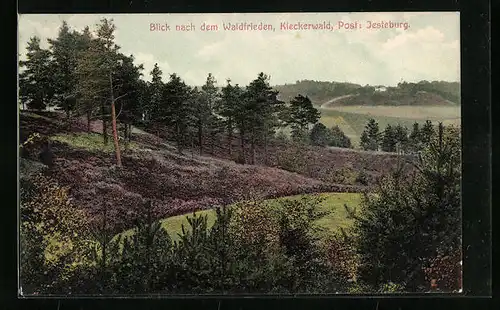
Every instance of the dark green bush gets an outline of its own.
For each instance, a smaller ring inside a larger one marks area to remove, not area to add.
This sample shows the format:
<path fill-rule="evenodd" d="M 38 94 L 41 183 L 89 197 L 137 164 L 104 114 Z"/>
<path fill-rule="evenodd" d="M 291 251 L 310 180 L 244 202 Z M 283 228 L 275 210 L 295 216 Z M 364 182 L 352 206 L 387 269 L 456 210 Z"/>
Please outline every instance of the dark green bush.
<path fill-rule="evenodd" d="M 458 129 L 440 127 L 439 133 L 428 146 L 416 167 L 415 173 L 409 175 L 400 169 L 381 181 L 376 194 L 365 199 L 362 215 L 356 216 L 354 230 L 358 252 L 360 257 L 359 278 L 375 291 L 387 283 L 397 283 L 401 289 L 414 292 L 430 290 L 430 282 L 426 277 L 425 270 L 440 256 L 452 255 L 460 248 L 461 236 L 460 213 L 461 209 L 460 198 L 460 139 Z M 458 290 L 457 282 L 447 286 L 443 284 L 443 290 Z"/>

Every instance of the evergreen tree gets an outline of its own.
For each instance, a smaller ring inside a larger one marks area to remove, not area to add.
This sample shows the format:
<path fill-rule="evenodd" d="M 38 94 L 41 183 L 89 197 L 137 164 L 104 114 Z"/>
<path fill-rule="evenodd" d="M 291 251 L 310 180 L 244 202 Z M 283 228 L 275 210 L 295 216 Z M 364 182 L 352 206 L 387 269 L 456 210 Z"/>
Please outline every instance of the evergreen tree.
<path fill-rule="evenodd" d="M 435 132 L 434 127 L 431 121 L 429 120 L 427 120 L 425 124 L 423 126 L 420 132 L 421 136 L 421 142 L 424 144 L 428 144 L 431 140 Z"/>
<path fill-rule="evenodd" d="M 211 152 L 212 155 L 214 152 L 214 146 L 216 142 L 216 137 L 220 130 L 220 122 L 219 118 L 214 113 L 216 107 L 220 105 L 219 103 L 220 99 L 220 95 L 216 86 L 216 80 L 213 75 L 209 72 L 205 83 L 202 87 L 202 104 L 206 107 L 201 109 L 202 113 L 199 120 L 201 125 L 198 132 L 200 145 L 200 153 L 201 153 L 203 138 L 204 130 L 210 138 Z"/>
<path fill-rule="evenodd" d="M 79 49 L 82 45 L 78 44 L 79 36 L 80 34 L 76 32 L 71 32 L 66 21 L 63 21 L 56 39 L 48 39 L 53 58 L 52 67 L 52 72 L 54 79 L 55 96 L 60 106 L 64 109 L 69 119 L 71 111 L 75 108 L 76 100 L 76 91 L 77 77 L 75 71 L 78 59 Z"/>
<path fill-rule="evenodd" d="M 331 134 L 327 128 L 326 126 L 321 123 L 316 123 L 311 130 L 310 135 L 310 140 L 312 145 L 319 146 L 324 146 L 328 145 L 328 144 L 331 139 Z"/>
<path fill-rule="evenodd" d="M 416 121 L 413 125 L 412 130 L 409 137 L 409 143 L 411 143 L 412 148 L 414 152 L 417 152 L 421 150 L 422 146 L 422 140 L 420 128 L 419 129 L 419 125 Z"/>
<path fill-rule="evenodd" d="M 87 69 L 83 68 L 86 61 L 91 61 L 92 54 L 90 48 L 92 43 L 93 37 L 88 26 L 84 28 L 82 33 L 75 32 L 76 65 L 73 74 L 76 81 L 74 89 L 76 100 L 74 110 L 77 115 L 85 115 L 87 119 L 87 131 L 91 132 L 91 121 L 96 114 L 98 114 L 98 106 L 95 101 L 95 97 L 99 95 L 98 93 L 94 94 L 89 94 L 84 83 L 87 83 L 86 78 Z M 67 101 L 67 103 L 71 103 L 71 101 Z M 71 105 L 67 107 L 71 109 Z"/>
<path fill-rule="evenodd" d="M 192 115 L 192 105 L 190 105 L 190 97 L 191 89 L 179 76 L 174 73 L 170 75 L 170 80 L 165 85 L 162 98 L 163 99 L 163 103 L 161 107 L 158 111 L 163 122 L 172 132 L 177 145 L 178 151 L 181 152 L 183 147 L 186 143 L 186 139 L 188 134 Z"/>
<path fill-rule="evenodd" d="M 162 80 L 162 72 L 157 63 L 156 62 L 150 74 L 153 79 L 148 84 L 149 102 L 146 104 L 144 113 L 146 122 L 150 124 L 154 124 L 162 121 L 162 114 L 164 106 L 163 103 L 163 92 L 164 84 Z"/>
<path fill-rule="evenodd" d="M 142 64 L 138 66 L 134 65 L 134 59 L 133 55 L 127 56 L 120 54 L 118 55 L 119 65 L 113 75 L 113 78 L 115 86 L 114 90 L 118 96 L 124 96 L 117 103 L 118 112 L 117 117 L 123 124 L 124 136 L 127 146 L 131 139 L 132 124 L 138 122 L 142 116 L 142 108 L 140 105 L 141 94 L 139 93 L 144 89 L 141 89 L 141 79 L 143 67 Z"/>
<path fill-rule="evenodd" d="M 328 145 L 336 147 L 347 148 L 352 148 L 351 141 L 344 133 L 340 128 L 340 127 L 336 125 L 330 129 L 330 137 L 331 137 L 329 142 Z"/>
<path fill-rule="evenodd" d="M 408 133 L 408 129 L 402 125 L 398 124 L 398 125 L 394 127 L 394 136 L 396 141 L 397 149 L 398 152 L 405 151 L 408 149 L 408 140 L 409 142 Z"/>
<path fill-rule="evenodd" d="M 289 123 L 292 128 L 292 139 L 297 140 L 303 131 L 307 130 L 309 124 L 316 124 L 320 117 L 320 112 L 313 106 L 311 101 L 307 96 L 305 97 L 299 94 L 290 103 L 290 118 Z"/>
<path fill-rule="evenodd" d="M 365 150 L 375 150 L 375 151 L 379 149 L 380 135 L 378 124 L 375 120 L 376 119 L 371 118 L 368 122 L 361 136 L 361 147 Z"/>
<path fill-rule="evenodd" d="M 50 102 L 55 93 L 51 59 L 51 54 L 49 50 L 42 49 L 40 46 L 40 38 L 35 36 L 30 38 L 30 40 L 27 45 L 27 61 L 20 61 L 19 88 L 20 86 L 19 94 L 20 100 L 23 105 L 26 105 L 30 108 L 40 110 L 44 110 Z"/>
<path fill-rule="evenodd" d="M 274 133 L 275 128 L 279 125 L 279 115 L 283 107 L 284 103 L 277 99 L 278 92 L 274 91 L 269 84 L 269 76 L 261 72 L 256 79 L 251 82 L 247 87 L 247 100 L 245 101 L 248 115 L 248 120 L 250 125 L 249 130 L 250 129 L 249 135 L 251 147 L 251 163 L 255 165 L 255 157 L 256 145 L 260 143 L 264 144 L 264 157 L 267 161 L 267 147 L 269 139 Z"/>
<path fill-rule="evenodd" d="M 90 46 L 85 52 L 81 54 L 77 66 L 78 84 L 77 89 L 84 102 L 95 103 L 100 104 L 103 129 L 104 144 L 108 142 L 107 124 L 111 115 L 112 130 L 117 166 L 121 166 L 121 156 L 117 130 L 116 109 L 117 101 L 129 94 L 122 94 L 118 95 L 116 92 L 116 73 L 122 64 L 121 63 L 118 54 L 119 47 L 114 42 L 114 34 L 116 27 L 113 23 L 113 20 L 103 19 L 98 26 L 96 39 L 90 41 Z"/>
<path fill-rule="evenodd" d="M 396 144 L 397 142 L 395 133 L 395 129 L 389 124 L 388 124 L 385 129 L 383 135 L 382 143 L 381 147 L 382 151 L 389 152 L 395 152 L 396 150 Z"/>
<path fill-rule="evenodd" d="M 403 169 L 399 169 L 381 181 L 375 195 L 365 197 L 363 212 L 355 217 L 354 234 L 360 259 L 359 277 L 362 282 L 377 290 L 381 285 L 391 282 L 403 286 L 405 291 L 429 291 L 430 283 L 425 277 L 425 270 L 440 256 L 451 256 L 459 253 L 461 236 L 460 214 L 461 210 L 460 195 L 461 170 L 460 165 L 460 138 L 458 130 L 451 128 L 446 129 L 440 124 L 439 133 L 424 150 L 422 155 L 413 172 Z M 447 287 L 442 283 L 442 289 L 457 290 L 457 281 L 452 281 L 452 285 Z M 459 264 L 460 257 L 454 257 L 456 264 L 450 268 L 460 268 Z"/>
<path fill-rule="evenodd" d="M 224 119 L 223 124 L 227 130 L 228 138 L 228 147 L 229 155 L 232 156 L 232 148 L 233 134 L 236 127 L 236 120 L 238 117 L 238 105 L 239 105 L 243 95 L 243 90 L 237 85 L 233 86 L 228 78 L 226 86 L 222 88 L 221 99 L 216 107 L 216 112 Z M 243 143 L 243 137 L 241 139 L 242 143 Z"/>

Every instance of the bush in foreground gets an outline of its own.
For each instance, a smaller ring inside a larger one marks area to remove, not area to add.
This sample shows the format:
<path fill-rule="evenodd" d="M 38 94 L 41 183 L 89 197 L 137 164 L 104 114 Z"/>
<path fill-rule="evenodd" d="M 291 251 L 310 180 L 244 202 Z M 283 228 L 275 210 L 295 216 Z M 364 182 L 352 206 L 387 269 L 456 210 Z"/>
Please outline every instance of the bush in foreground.
<path fill-rule="evenodd" d="M 461 240 L 460 167 L 460 138 L 458 130 L 440 125 L 439 132 L 426 149 L 416 167 L 416 172 L 410 176 L 399 170 L 382 180 L 375 195 L 366 196 L 362 215 L 356 216 L 353 232 L 356 240 L 355 245 L 360 256 L 359 279 L 375 290 L 387 290 L 382 286 L 393 282 L 398 291 L 402 290 L 414 292 L 427 291 L 437 287 L 444 291 L 456 291 L 460 288 L 458 266 Z M 442 257 L 447 257 L 449 268 L 443 268 L 445 261 Z M 455 281 L 449 281 L 454 277 Z"/>

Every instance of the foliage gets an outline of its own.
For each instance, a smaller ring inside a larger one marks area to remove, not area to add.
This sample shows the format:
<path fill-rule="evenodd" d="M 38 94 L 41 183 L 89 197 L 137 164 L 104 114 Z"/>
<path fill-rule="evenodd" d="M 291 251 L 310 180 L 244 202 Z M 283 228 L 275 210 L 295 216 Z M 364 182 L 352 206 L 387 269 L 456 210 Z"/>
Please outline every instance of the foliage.
<path fill-rule="evenodd" d="M 75 148 L 79 148 L 91 151 L 97 151 L 114 152 L 114 146 L 110 145 L 103 145 L 102 140 L 102 136 L 97 134 L 91 133 L 81 133 L 77 134 L 61 134 L 51 137 L 52 140 L 57 141 L 68 144 Z M 134 143 L 129 144 L 129 148 L 135 148 L 138 146 Z"/>
<path fill-rule="evenodd" d="M 321 147 L 327 146 L 329 142 L 331 139 L 331 134 L 327 128 L 326 126 L 321 123 L 316 123 L 313 127 L 310 133 L 310 140 L 312 145 L 317 146 L 323 146 Z"/>
<path fill-rule="evenodd" d="M 49 50 L 42 49 L 40 46 L 40 38 L 35 36 L 30 38 L 26 48 L 27 52 L 25 61 L 20 61 L 19 65 L 22 70 L 19 75 L 19 84 L 20 88 L 19 97 L 22 104 L 27 104 L 29 108 L 39 110 L 44 110 L 54 95 L 55 91 L 53 83 L 53 77 L 51 73 L 51 54 Z"/>
<path fill-rule="evenodd" d="M 88 231 L 88 224 L 86 214 L 81 210 L 72 205 L 68 196 L 68 189 L 60 186 L 56 182 L 41 174 L 27 181 L 23 179 L 21 189 L 21 204 L 20 208 L 21 220 L 21 282 L 27 294 L 48 290 L 67 278 L 74 268 L 80 264 L 86 264 L 85 258 L 88 252 L 88 244 L 85 239 Z"/>
<path fill-rule="evenodd" d="M 307 149 L 303 145 L 298 143 L 293 143 L 295 144 L 290 144 L 287 148 L 279 152 L 277 156 L 277 166 L 285 170 L 300 173 L 304 173 L 307 168 L 307 163 L 304 159 L 307 153 Z"/>
<path fill-rule="evenodd" d="M 375 196 L 367 197 L 364 203 L 364 215 L 356 217 L 355 226 L 356 243 L 361 258 L 360 277 L 365 283 L 374 286 L 374 289 L 389 281 L 403 285 L 407 291 L 425 291 L 429 286 L 425 279 L 424 268 L 439 255 L 451 253 L 460 247 L 460 139 L 458 130 L 440 125 L 439 133 L 425 150 L 417 167 L 417 171 L 410 176 L 400 168 L 381 182 Z M 457 286 L 445 288 L 454 291 Z"/>
<path fill-rule="evenodd" d="M 305 97 L 300 94 L 290 101 L 290 105 L 289 110 L 290 116 L 287 122 L 291 126 L 292 130 L 292 137 L 294 140 L 299 136 L 300 132 L 306 130 L 309 124 L 316 124 L 320 117 L 320 112 L 315 108 L 313 106 L 309 98 L 306 95 Z"/>
<path fill-rule="evenodd" d="M 340 127 L 336 125 L 329 130 L 330 132 L 329 136 L 330 136 L 328 143 L 329 146 L 345 148 L 352 148 L 351 140 L 348 138 L 340 128 Z"/>
<path fill-rule="evenodd" d="M 368 122 L 365 127 L 365 129 L 362 134 L 361 136 L 361 140 L 360 145 L 364 150 L 379 150 L 380 134 L 378 124 L 375 120 L 376 119 L 371 118 Z"/>

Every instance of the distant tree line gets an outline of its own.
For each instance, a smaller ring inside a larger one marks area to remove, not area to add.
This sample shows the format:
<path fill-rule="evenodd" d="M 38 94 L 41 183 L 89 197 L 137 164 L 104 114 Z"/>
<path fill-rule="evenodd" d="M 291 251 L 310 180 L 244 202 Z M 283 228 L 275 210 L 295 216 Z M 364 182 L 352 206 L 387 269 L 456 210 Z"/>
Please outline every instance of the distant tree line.
<path fill-rule="evenodd" d="M 343 104 L 363 104 L 388 105 L 401 104 L 408 105 L 415 101 L 415 96 L 419 93 L 425 92 L 437 95 L 456 104 L 460 103 L 460 82 L 432 81 L 425 80 L 415 83 L 403 81 L 394 86 L 384 87 L 380 85 L 362 85 L 350 83 L 330 82 L 324 81 L 302 80 L 297 81 L 293 84 L 278 85 L 274 87 L 280 91 L 280 96 L 282 100 L 290 100 L 298 93 L 306 95 L 313 101 L 313 104 L 320 104 L 337 97 L 348 95 L 357 95 L 343 100 Z"/>
<path fill-rule="evenodd" d="M 318 125 L 309 133 L 309 126 L 317 124 L 320 114 L 313 106 L 309 98 L 299 95 L 288 103 L 278 99 L 278 92 L 269 85 L 270 77 L 262 72 L 244 88 L 228 79 L 224 87 L 217 87 L 215 78 L 210 72 L 203 87 L 190 87 L 175 73 L 170 74 L 167 82 L 162 81 L 163 73 L 156 63 L 152 70 L 150 83 L 141 79 L 143 66 L 134 64 L 134 56 L 121 53 L 120 48 L 114 41 L 115 26 L 112 20 L 102 19 L 93 33 L 88 26 L 80 32 L 70 29 L 67 23 L 63 22 L 56 39 L 48 39 L 49 49 L 40 48 L 40 38 L 32 37 L 27 46 L 26 60 L 20 62 L 20 103 L 28 108 L 41 110 L 51 106 L 57 106 L 64 110 L 68 118 L 84 116 L 87 120 L 87 128 L 90 132 L 92 120 L 102 121 L 104 145 L 108 143 L 108 130 L 110 126 L 116 153 L 117 165 L 121 165 L 119 138 L 122 134 L 128 142 L 131 138 L 131 125 L 141 126 L 158 134 L 173 139 L 181 153 L 185 147 L 198 147 L 200 153 L 208 146 L 212 153 L 217 142 L 226 140 L 229 156 L 233 156 L 233 140 L 237 138 L 239 142 L 238 162 L 256 164 L 256 149 L 263 150 L 266 162 L 269 142 L 276 137 L 278 129 L 292 128 L 293 140 L 303 136 L 314 145 L 331 145 L 349 147 L 351 143 L 339 128 L 326 129 Z"/>
<path fill-rule="evenodd" d="M 430 120 L 427 120 L 422 126 L 417 122 L 414 123 L 411 132 L 409 132 L 408 128 L 400 124 L 394 125 L 388 124 L 384 130 L 380 131 L 379 126 L 375 119 L 370 119 L 360 137 L 360 147 L 365 150 L 392 152 L 407 153 L 415 153 L 420 151 L 429 144 L 436 131 L 434 126 Z"/>

